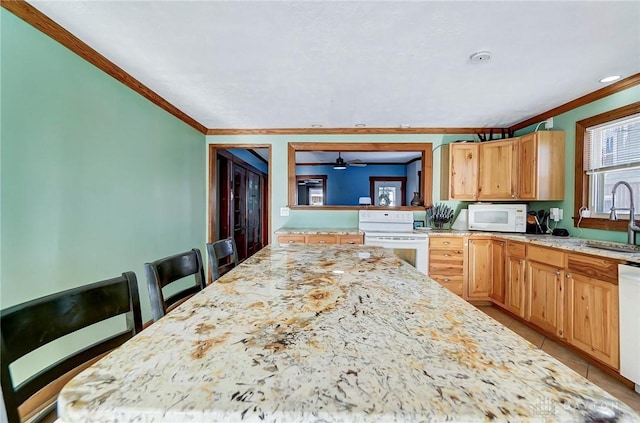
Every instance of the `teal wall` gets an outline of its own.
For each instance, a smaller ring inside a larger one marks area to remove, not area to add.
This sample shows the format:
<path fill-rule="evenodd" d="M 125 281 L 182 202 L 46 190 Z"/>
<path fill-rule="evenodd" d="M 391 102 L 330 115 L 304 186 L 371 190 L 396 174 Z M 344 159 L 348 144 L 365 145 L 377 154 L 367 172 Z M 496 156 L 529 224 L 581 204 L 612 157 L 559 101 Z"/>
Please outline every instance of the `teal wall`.
<path fill-rule="evenodd" d="M 575 171 L 575 128 L 576 122 L 626 105 L 640 101 L 640 86 L 636 86 L 553 117 L 554 121 L 553 129 L 565 131 L 565 200 L 561 202 L 539 202 L 531 203 L 530 207 L 534 209 L 556 207 L 564 208 L 564 217 L 562 221 L 558 222 L 558 226 L 567 229 L 571 236 L 620 242 L 627 242 L 626 232 L 575 228 L 573 219 Z M 516 136 L 532 132 L 537 124 L 516 132 Z"/>
<path fill-rule="evenodd" d="M 0 306 L 5 307 L 54 292 L 132 271 L 138 276 L 144 321 L 151 318 L 143 266 L 145 262 L 195 247 L 204 248 L 206 232 L 206 137 L 150 102 L 5 10 L 0 8 L 1 40 L 1 201 Z"/>

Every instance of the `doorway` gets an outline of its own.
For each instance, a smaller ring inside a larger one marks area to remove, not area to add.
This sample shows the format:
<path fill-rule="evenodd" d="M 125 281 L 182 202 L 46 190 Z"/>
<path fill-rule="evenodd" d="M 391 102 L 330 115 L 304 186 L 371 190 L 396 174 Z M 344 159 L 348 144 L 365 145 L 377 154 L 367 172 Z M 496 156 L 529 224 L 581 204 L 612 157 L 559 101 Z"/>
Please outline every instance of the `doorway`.
<path fill-rule="evenodd" d="M 267 144 L 236 145 L 230 144 L 210 144 L 209 149 L 209 179 L 208 242 L 231 237 L 235 239 L 238 251 L 238 258 L 242 261 L 270 243 L 271 174 L 270 170 L 271 156 L 271 146 Z"/>

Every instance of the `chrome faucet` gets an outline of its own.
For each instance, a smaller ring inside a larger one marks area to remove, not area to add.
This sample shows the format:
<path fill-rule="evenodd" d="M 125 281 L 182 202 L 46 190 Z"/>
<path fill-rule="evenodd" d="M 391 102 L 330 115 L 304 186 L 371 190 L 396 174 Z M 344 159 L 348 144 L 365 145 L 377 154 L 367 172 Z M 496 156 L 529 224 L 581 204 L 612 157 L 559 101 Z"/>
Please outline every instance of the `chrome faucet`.
<path fill-rule="evenodd" d="M 633 194 L 632 188 L 630 184 L 624 181 L 619 181 L 613 186 L 612 193 L 612 206 L 610 210 L 610 214 L 609 219 L 613 221 L 617 221 L 618 219 L 616 211 L 621 210 L 628 210 L 630 214 L 629 218 L 628 231 L 628 238 L 627 240 L 628 244 L 635 244 L 635 233 L 640 232 L 640 228 L 635 223 L 635 212 Z M 629 191 L 630 199 L 630 208 L 615 208 L 615 194 L 617 189 L 619 185 L 625 185 Z"/>

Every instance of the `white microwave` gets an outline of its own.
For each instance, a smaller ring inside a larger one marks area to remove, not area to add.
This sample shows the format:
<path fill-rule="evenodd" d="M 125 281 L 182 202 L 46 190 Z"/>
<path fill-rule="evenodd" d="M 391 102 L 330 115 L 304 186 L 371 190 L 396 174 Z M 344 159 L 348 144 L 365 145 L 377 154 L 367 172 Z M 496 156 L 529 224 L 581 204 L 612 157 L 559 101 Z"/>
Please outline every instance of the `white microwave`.
<path fill-rule="evenodd" d="M 526 232 L 527 204 L 470 204 L 468 207 L 468 228 L 472 230 L 507 232 Z"/>

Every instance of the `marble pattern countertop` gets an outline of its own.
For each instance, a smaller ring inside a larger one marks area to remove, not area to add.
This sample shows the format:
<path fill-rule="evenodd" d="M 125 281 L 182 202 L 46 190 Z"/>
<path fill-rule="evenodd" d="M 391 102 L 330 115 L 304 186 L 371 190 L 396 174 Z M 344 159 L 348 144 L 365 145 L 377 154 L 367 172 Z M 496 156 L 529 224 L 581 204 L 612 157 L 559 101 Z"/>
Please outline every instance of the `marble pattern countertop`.
<path fill-rule="evenodd" d="M 58 402 L 59 411 L 65 423 L 133 421 L 142 422 L 346 422 L 505 421 L 574 422 L 597 421 L 640 422 L 640 417 L 632 409 L 380 247 L 327 245 L 268 246 L 118 349 L 74 378 L 61 392 Z"/>
<path fill-rule="evenodd" d="M 275 231 L 275 234 L 280 235 L 297 235 L 301 234 L 308 235 L 314 235 L 318 234 L 327 235 L 360 235 L 364 233 L 357 228 L 303 228 L 283 227 Z"/>
<path fill-rule="evenodd" d="M 524 242 L 542 246 L 555 248 L 559 249 L 604 257 L 640 264 L 640 252 L 636 253 L 613 251 L 605 249 L 591 247 L 583 244 L 589 240 L 581 238 L 571 237 L 560 237 L 548 235 L 519 234 L 509 233 L 483 232 L 459 231 L 451 230 L 435 231 L 423 230 L 430 236 L 492 236 L 497 238 Z M 615 245 L 621 243 L 604 242 L 603 243 Z"/>

